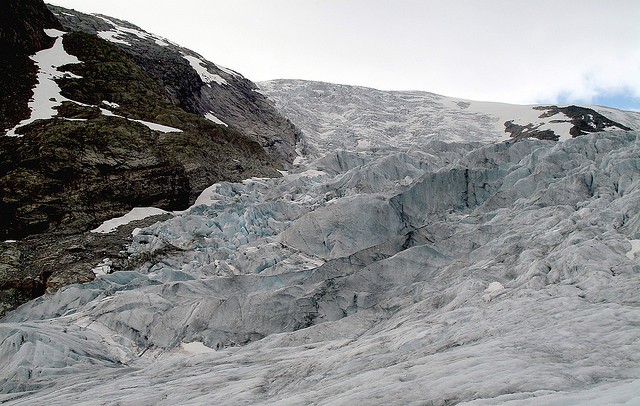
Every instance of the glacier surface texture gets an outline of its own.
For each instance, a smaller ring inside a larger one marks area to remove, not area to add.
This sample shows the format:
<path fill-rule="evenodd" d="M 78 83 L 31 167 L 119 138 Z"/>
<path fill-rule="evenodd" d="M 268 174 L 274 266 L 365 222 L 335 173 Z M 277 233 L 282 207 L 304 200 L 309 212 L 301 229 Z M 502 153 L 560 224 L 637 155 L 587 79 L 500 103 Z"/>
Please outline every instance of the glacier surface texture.
<path fill-rule="evenodd" d="M 532 140 L 498 144 L 425 142 L 419 148 L 390 146 L 359 151 L 327 150 L 278 179 L 253 179 L 240 183 L 219 183 L 208 189 L 193 208 L 135 233 L 129 249 L 132 270 L 99 276 L 91 283 L 71 286 L 23 305 L 0 322 L 0 402 L 14 405 L 103 404 L 169 405 L 182 404 L 284 404 L 525 405 L 640 404 L 640 387 L 640 132 L 622 131 L 587 135 L 562 142 Z"/>

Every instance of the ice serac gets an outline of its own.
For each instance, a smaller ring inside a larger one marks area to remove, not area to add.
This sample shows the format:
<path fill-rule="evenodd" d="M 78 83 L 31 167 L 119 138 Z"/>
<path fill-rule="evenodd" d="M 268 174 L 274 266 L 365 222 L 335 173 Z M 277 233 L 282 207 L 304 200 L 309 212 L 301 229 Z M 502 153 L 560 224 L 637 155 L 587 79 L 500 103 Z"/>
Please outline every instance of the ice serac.
<path fill-rule="evenodd" d="M 42 403 L 205 404 L 509 404 L 634 404 L 640 401 L 637 328 L 640 318 L 640 265 L 636 242 L 640 239 L 640 131 L 592 133 L 562 142 L 529 139 L 514 143 L 486 144 L 427 141 L 419 148 L 411 146 L 385 150 L 330 151 L 276 179 L 253 179 L 238 183 L 221 182 L 207 189 L 191 209 L 138 231 L 128 248 L 129 270 L 103 275 L 88 284 L 70 286 L 19 307 L 0 322 L 1 401 L 14 405 Z"/>

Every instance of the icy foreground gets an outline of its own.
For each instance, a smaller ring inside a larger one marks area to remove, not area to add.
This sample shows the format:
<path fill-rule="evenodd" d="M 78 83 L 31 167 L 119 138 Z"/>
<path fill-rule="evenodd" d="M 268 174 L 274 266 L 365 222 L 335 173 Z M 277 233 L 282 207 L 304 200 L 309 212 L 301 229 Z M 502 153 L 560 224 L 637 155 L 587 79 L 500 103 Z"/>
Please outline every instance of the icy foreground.
<path fill-rule="evenodd" d="M 191 210 L 138 232 L 129 250 L 137 269 L 98 277 L 93 283 L 67 287 L 55 295 L 28 303 L 6 317 L 0 325 L 0 400 L 12 404 L 94 404 L 113 403 L 144 405 L 203 404 L 421 404 L 526 405 L 638 404 L 640 400 L 640 252 L 640 132 L 597 133 L 560 143 L 532 140 L 511 144 L 450 144 L 430 142 L 420 149 L 388 149 L 377 152 L 333 152 L 279 179 L 256 179 L 239 184 L 223 183 L 210 188 Z"/>

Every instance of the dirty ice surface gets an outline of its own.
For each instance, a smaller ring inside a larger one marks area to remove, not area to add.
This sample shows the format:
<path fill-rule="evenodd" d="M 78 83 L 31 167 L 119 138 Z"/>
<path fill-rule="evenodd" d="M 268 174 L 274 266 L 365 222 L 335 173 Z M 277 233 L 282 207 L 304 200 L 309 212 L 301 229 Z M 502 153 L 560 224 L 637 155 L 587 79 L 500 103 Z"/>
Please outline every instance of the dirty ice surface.
<path fill-rule="evenodd" d="M 191 209 L 136 233 L 128 250 L 133 266 L 129 271 L 103 274 L 89 284 L 70 286 L 20 307 L 0 322 L 0 401 L 12 405 L 55 404 L 121 404 L 154 405 L 194 404 L 335 405 L 374 404 L 565 405 L 640 404 L 640 262 L 636 241 L 640 240 L 640 132 L 611 132 L 585 136 L 560 143 L 532 140 L 509 144 L 445 143 L 433 141 L 417 148 L 364 151 L 327 150 L 281 178 L 217 184 L 208 189 Z M 107 273 L 107 258 L 96 266 L 96 273 Z"/>

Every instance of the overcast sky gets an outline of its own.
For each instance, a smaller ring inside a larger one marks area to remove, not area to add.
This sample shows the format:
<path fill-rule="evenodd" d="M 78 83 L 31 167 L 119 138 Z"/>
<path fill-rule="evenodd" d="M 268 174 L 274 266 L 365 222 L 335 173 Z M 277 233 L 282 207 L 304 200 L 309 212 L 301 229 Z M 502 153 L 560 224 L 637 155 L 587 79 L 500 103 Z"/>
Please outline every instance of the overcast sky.
<path fill-rule="evenodd" d="M 84 12 L 101 13 L 123 19 L 196 51 L 213 62 L 234 69 L 253 81 L 283 78 L 316 80 L 373 87 L 386 90 L 422 90 L 461 98 L 518 103 L 582 103 L 601 104 L 640 111 L 640 1 L 632 0 L 254 0 L 48 0 L 54 4 Z"/>

